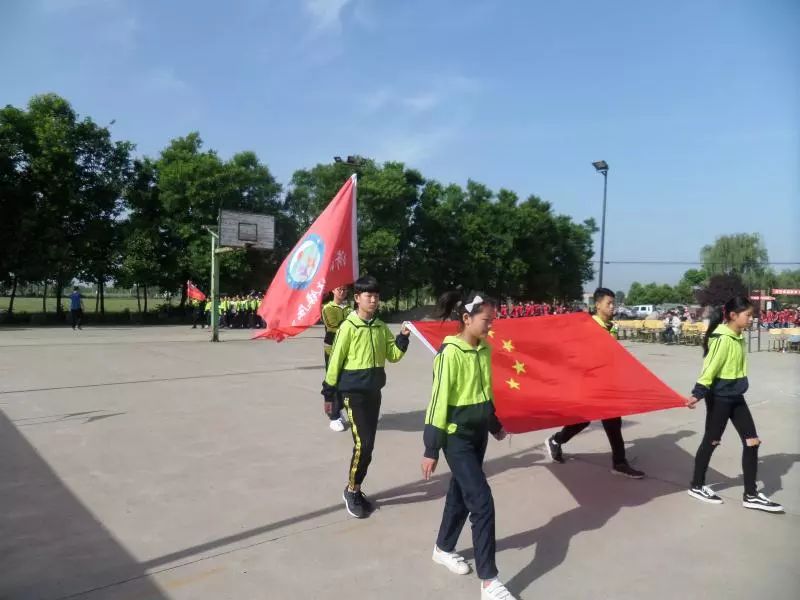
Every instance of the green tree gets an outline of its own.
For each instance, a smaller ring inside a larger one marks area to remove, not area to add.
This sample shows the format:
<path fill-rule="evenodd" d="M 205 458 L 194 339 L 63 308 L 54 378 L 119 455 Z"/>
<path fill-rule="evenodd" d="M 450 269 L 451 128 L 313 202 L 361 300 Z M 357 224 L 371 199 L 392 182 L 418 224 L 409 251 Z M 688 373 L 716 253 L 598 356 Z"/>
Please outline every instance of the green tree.
<path fill-rule="evenodd" d="M 796 269 L 794 270 L 785 270 L 776 274 L 771 287 L 782 289 L 800 289 L 800 269 Z M 783 303 L 795 304 L 800 300 L 798 296 L 780 295 L 776 298 Z"/>
<path fill-rule="evenodd" d="M 701 258 L 704 264 L 704 270 L 708 275 L 727 274 L 738 275 L 747 286 L 756 287 L 758 282 L 764 275 L 768 258 L 768 252 L 759 234 L 738 233 L 740 234 L 726 235 L 718 237 L 713 244 L 704 246 L 701 251 Z"/>
<path fill-rule="evenodd" d="M 360 262 L 364 271 L 368 271 L 379 280 L 385 297 L 394 297 L 396 309 L 401 297 L 423 283 L 423 269 L 419 267 L 420 251 L 420 235 L 417 229 L 418 205 L 425 181 L 417 171 L 405 167 L 402 163 L 390 162 L 380 165 L 370 160 L 363 160 L 358 170 L 358 226 Z M 295 241 L 322 211 L 354 170 L 352 166 L 342 163 L 317 165 L 309 170 L 299 170 L 292 176 L 292 185 L 284 206 L 285 216 L 295 223 Z"/>
<path fill-rule="evenodd" d="M 704 306 L 710 305 L 715 306 L 722 305 L 731 298 L 738 295 L 747 296 L 747 290 L 741 278 L 736 274 L 717 274 L 710 277 L 708 283 L 703 287 L 697 291 L 696 296 L 699 303 Z"/>
<path fill-rule="evenodd" d="M 229 161 L 223 162 L 213 150 L 203 150 L 200 134 L 192 133 L 185 137 L 174 139 L 153 164 L 157 175 L 158 196 L 161 208 L 160 233 L 169 241 L 167 266 L 171 269 L 164 273 L 164 287 L 182 290 L 181 305 L 186 301 L 185 281 L 189 278 L 207 288 L 210 276 L 210 248 L 209 235 L 203 227 L 216 225 L 220 209 L 242 210 L 276 215 L 281 209 L 280 196 L 281 188 L 265 165 L 261 164 L 253 152 L 238 153 Z M 264 274 L 275 268 L 275 258 L 253 251 L 241 251 L 223 256 L 221 263 L 221 288 L 230 292 L 242 291 L 247 287 L 262 287 Z"/>
<path fill-rule="evenodd" d="M 39 281 L 56 285 L 57 310 L 61 310 L 61 290 L 74 276 L 83 275 L 101 285 L 113 272 L 116 249 L 115 229 L 120 212 L 120 198 L 126 182 L 132 145 L 127 142 L 112 142 L 108 128 L 98 126 L 89 118 L 81 119 L 66 100 L 53 93 L 32 97 L 25 111 L 6 106 L 0 117 L 0 135 L 3 139 L 0 154 L 0 183 L 4 188 L 3 209 L 8 209 L 9 221 L 4 210 L 3 219 L 11 230 L 3 245 L 7 247 L 4 272 L 13 274 L 13 280 Z"/>

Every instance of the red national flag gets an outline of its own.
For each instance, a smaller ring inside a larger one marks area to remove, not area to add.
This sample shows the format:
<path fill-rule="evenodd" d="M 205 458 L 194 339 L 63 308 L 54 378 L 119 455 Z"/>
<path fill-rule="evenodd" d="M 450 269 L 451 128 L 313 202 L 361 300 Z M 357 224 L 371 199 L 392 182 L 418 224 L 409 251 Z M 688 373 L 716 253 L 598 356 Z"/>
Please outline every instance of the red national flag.
<path fill-rule="evenodd" d="M 285 259 L 266 292 L 259 311 L 266 324 L 266 329 L 253 338 L 264 337 L 279 341 L 298 334 L 319 321 L 321 301 L 325 293 L 339 286 L 350 284 L 357 278 L 359 273 L 356 211 L 356 178 L 354 174 L 342 187 L 327 207 L 319 216 Z"/>
<path fill-rule="evenodd" d="M 199 301 L 203 301 L 206 300 L 206 295 L 190 280 L 188 280 L 186 286 L 187 284 L 187 296 L 192 299 L 195 299 Z"/>
<path fill-rule="evenodd" d="M 514 434 L 588 421 L 685 406 L 685 400 L 654 375 L 590 317 L 585 313 L 501 320 L 494 321 L 488 342 L 492 347 L 493 389 L 497 415 L 506 430 Z M 457 322 L 412 322 L 412 329 L 434 353 L 439 348 L 445 336 L 457 333 Z"/>

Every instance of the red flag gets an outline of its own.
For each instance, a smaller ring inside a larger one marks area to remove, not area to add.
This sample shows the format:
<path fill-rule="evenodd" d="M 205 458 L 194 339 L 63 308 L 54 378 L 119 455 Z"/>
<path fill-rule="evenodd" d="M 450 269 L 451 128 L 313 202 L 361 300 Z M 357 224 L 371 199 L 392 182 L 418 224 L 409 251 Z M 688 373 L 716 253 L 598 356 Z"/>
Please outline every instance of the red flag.
<path fill-rule="evenodd" d="M 281 341 L 287 337 L 296 335 L 319 321 L 321 301 L 325 293 L 337 287 L 352 283 L 359 275 L 356 212 L 356 176 L 352 175 L 285 259 L 267 290 L 258 312 L 266 324 L 266 329 L 255 337 L 264 337 Z"/>
<path fill-rule="evenodd" d="M 206 300 L 206 296 L 200 289 L 195 286 L 191 280 L 187 280 L 187 296 L 192 299 L 195 299 L 199 301 L 203 301 Z"/>
<path fill-rule="evenodd" d="M 493 390 L 497 415 L 507 432 L 518 433 L 595 420 L 685 406 L 685 400 L 654 375 L 590 317 L 585 313 L 501 320 L 494 321 L 488 342 L 492 347 Z M 433 352 L 438 349 L 445 336 L 457 332 L 457 322 L 412 322 L 412 329 Z"/>

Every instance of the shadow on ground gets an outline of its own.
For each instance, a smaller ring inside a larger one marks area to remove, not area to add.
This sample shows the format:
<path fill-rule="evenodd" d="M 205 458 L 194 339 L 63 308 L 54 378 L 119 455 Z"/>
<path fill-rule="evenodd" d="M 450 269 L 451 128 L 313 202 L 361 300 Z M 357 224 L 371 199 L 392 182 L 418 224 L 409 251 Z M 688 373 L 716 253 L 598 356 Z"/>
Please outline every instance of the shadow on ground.
<path fill-rule="evenodd" d="M 5 415 L 0 411 L 0 574 L 0 596 L 3 600 L 22 599 L 59 599 L 131 578 L 142 578 L 143 591 L 148 600 L 163 600 L 167 598 L 158 587 L 146 580 L 145 567 L 135 560 L 67 487 Z"/>

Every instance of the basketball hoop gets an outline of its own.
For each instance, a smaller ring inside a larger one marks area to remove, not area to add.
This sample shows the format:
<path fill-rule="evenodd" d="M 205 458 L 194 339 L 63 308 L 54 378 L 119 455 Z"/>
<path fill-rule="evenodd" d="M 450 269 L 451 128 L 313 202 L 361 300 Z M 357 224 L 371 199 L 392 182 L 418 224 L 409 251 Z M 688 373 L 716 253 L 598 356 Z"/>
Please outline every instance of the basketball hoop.
<path fill-rule="evenodd" d="M 268 215 L 238 211 L 221 210 L 219 221 L 219 243 L 221 247 L 240 248 L 250 248 L 260 250 L 274 250 L 274 216 Z"/>

